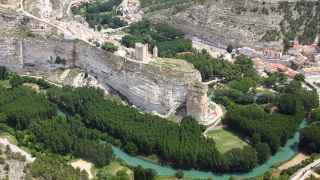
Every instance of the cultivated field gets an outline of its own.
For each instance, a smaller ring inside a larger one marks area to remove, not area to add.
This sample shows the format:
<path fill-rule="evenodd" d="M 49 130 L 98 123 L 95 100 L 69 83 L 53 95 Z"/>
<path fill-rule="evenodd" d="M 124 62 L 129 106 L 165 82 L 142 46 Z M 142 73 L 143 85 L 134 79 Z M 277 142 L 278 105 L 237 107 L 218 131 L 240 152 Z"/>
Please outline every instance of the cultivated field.
<path fill-rule="evenodd" d="M 242 140 L 237 136 L 232 133 L 231 132 L 224 129 L 216 129 L 218 130 L 213 130 L 208 132 L 207 135 L 208 138 L 212 138 L 216 143 L 216 146 L 218 150 L 222 153 L 225 153 L 232 149 L 237 148 L 242 148 L 248 144 Z"/>

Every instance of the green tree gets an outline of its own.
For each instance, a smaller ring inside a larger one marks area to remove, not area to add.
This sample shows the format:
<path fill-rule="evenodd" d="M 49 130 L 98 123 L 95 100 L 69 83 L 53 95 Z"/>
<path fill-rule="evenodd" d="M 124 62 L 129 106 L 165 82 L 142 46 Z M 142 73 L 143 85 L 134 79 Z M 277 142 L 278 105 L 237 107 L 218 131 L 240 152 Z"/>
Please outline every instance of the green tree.
<path fill-rule="evenodd" d="M 0 80 L 4 80 L 7 79 L 8 75 L 8 72 L 6 67 L 2 66 L 0 66 Z"/>
<path fill-rule="evenodd" d="M 258 155 L 258 162 L 261 164 L 269 159 L 271 155 L 271 151 L 269 145 L 265 143 L 258 143 L 255 147 L 256 150 Z"/>
<path fill-rule="evenodd" d="M 232 53 L 232 52 L 234 48 L 233 46 L 229 44 L 227 47 L 227 49 L 226 49 L 228 53 Z"/>
<path fill-rule="evenodd" d="M 150 169 L 144 169 L 140 166 L 136 167 L 134 169 L 134 179 L 145 180 L 154 180 L 156 176 L 156 175 L 155 171 L 154 171 Z"/>
<path fill-rule="evenodd" d="M 304 150 L 311 153 L 319 153 L 320 151 L 320 124 L 318 123 L 314 124 L 312 124 L 308 127 L 305 128 L 301 130 L 300 137 L 299 146 Z"/>
<path fill-rule="evenodd" d="M 40 179 L 46 179 L 65 180 L 88 180 L 88 175 L 84 176 L 81 172 L 76 170 L 64 160 L 61 156 L 50 154 L 40 154 L 36 159 L 34 163 L 32 163 L 29 171 L 33 178 Z"/>
<path fill-rule="evenodd" d="M 136 145 L 134 143 L 130 142 L 128 143 L 124 146 L 125 151 L 126 151 L 130 154 L 131 154 L 135 155 L 138 151 L 138 149 Z"/>
<path fill-rule="evenodd" d="M 179 179 L 181 179 L 185 176 L 184 175 L 183 171 L 179 170 L 175 173 L 175 177 Z"/>
<path fill-rule="evenodd" d="M 102 47 L 102 49 L 103 49 L 107 51 L 112 52 L 112 53 L 118 50 L 118 47 L 115 45 L 111 43 L 106 42 Z"/>
<path fill-rule="evenodd" d="M 297 81 L 304 82 L 305 80 L 305 76 L 302 74 L 298 74 L 293 78 Z"/>
<path fill-rule="evenodd" d="M 121 44 L 127 47 L 135 47 L 135 43 L 143 43 L 144 41 L 142 37 L 138 37 L 130 35 L 127 35 L 123 37 L 121 41 Z"/>
<path fill-rule="evenodd" d="M 313 121 L 320 121 L 320 108 L 317 108 L 313 110 L 312 111 L 310 115 L 310 120 Z"/>

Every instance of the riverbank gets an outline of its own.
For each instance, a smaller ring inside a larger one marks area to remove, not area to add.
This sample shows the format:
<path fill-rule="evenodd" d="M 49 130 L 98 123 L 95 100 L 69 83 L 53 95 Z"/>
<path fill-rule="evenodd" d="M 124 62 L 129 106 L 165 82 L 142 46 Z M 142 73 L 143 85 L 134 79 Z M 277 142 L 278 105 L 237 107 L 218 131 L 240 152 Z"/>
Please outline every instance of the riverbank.
<path fill-rule="evenodd" d="M 294 166 L 309 158 L 311 156 L 307 155 L 306 155 L 302 153 L 298 153 L 297 155 L 290 160 L 284 163 L 277 168 L 278 170 L 282 171 Z"/>
<path fill-rule="evenodd" d="M 283 147 L 273 156 L 265 163 L 255 168 L 251 171 L 247 173 L 241 174 L 218 174 L 210 172 L 201 171 L 195 170 L 183 170 L 185 178 L 212 178 L 215 180 L 228 180 L 232 176 L 247 178 L 256 177 L 262 175 L 268 171 L 273 169 L 275 165 L 280 164 L 289 160 L 296 156 L 298 153 L 298 147 L 297 147 L 299 140 L 299 130 L 306 127 L 307 123 L 308 122 L 304 121 L 300 124 L 299 128 L 292 138 L 288 140 L 285 146 Z M 149 168 L 155 170 L 159 176 L 173 177 L 177 171 L 177 169 L 174 169 L 168 166 L 163 166 L 135 157 L 131 156 L 120 149 L 116 147 L 113 147 L 113 152 L 116 157 L 122 160 L 126 163 L 131 166 L 136 166 L 140 165 L 144 168 Z"/>

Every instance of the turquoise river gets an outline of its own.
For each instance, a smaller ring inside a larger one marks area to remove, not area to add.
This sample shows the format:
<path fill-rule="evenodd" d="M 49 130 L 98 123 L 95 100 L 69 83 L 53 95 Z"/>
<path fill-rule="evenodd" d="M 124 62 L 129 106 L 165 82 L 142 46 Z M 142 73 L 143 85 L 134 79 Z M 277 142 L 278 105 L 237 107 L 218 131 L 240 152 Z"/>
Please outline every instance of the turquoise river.
<path fill-rule="evenodd" d="M 228 180 L 230 176 L 235 176 L 246 177 L 246 178 L 258 176 L 263 174 L 269 170 L 274 166 L 286 161 L 290 159 L 298 153 L 297 146 L 299 139 L 299 131 L 297 131 L 291 139 L 290 138 L 284 147 L 283 147 L 273 156 L 265 163 L 257 167 L 251 171 L 247 173 L 243 174 L 216 174 L 214 173 L 195 170 L 188 170 L 184 171 L 185 177 L 198 178 L 207 178 L 211 177 L 215 180 Z M 132 166 L 136 166 L 140 165 L 145 168 L 149 168 L 155 170 L 158 175 L 165 176 L 172 176 L 175 174 L 176 170 L 170 167 L 166 166 L 159 165 L 136 157 L 131 156 L 116 147 L 113 147 L 113 151 L 116 157 L 123 160 L 123 161 Z M 300 129 L 306 126 L 306 121 L 303 121 L 298 129 Z"/>

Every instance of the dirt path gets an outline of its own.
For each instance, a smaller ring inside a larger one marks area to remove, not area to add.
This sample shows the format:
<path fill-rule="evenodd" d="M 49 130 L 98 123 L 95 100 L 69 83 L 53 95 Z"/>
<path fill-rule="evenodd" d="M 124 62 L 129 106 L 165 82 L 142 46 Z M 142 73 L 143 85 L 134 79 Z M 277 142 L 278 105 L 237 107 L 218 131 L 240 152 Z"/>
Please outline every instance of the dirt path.
<path fill-rule="evenodd" d="M 287 162 L 278 167 L 278 169 L 282 171 L 283 170 L 285 170 L 289 168 L 298 164 L 304 160 L 309 158 L 310 157 L 304 154 L 300 153 L 298 154 L 293 158 Z"/>
<path fill-rule="evenodd" d="M 93 166 L 93 164 L 89 162 L 85 161 L 81 159 L 78 160 L 71 163 L 71 166 L 76 169 L 76 168 L 80 168 L 78 169 L 83 170 L 87 172 L 89 176 L 89 179 L 92 179 L 93 177 L 92 171 L 91 170 Z"/>

